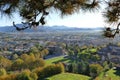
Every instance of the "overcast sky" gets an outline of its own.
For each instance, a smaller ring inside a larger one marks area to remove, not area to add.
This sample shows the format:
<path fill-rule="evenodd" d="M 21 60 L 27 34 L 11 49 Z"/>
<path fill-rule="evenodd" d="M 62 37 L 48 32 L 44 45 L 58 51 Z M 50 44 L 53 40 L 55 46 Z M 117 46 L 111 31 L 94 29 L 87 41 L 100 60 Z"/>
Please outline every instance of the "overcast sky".
<path fill-rule="evenodd" d="M 93 28 L 100 27 L 104 27 L 105 23 L 104 22 L 104 18 L 103 18 L 101 13 L 100 12 L 90 13 L 76 13 L 72 15 L 66 16 L 63 17 L 63 19 L 60 15 L 60 14 L 52 12 L 53 13 L 48 15 L 50 16 L 47 16 L 46 20 L 47 24 L 46 24 L 47 26 L 60 25 L 60 26 L 62 25 L 70 27 L 79 27 L 84 28 L 82 27 L 87 28 Z M 0 26 L 8 26 L 12 25 L 12 22 L 15 21 L 15 23 L 20 23 L 22 21 L 20 17 L 16 14 L 14 14 L 14 17 L 10 19 L 9 19 L 6 17 L 0 19 Z"/>

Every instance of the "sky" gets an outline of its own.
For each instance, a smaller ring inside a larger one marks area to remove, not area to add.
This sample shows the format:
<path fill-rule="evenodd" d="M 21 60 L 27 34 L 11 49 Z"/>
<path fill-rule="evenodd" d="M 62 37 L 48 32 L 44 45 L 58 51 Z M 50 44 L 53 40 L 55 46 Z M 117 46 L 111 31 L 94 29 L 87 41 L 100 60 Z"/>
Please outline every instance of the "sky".
<path fill-rule="evenodd" d="M 72 27 L 87 28 L 91 28 L 104 27 L 105 23 L 104 24 L 104 19 L 101 13 L 100 12 L 90 13 L 75 13 L 75 14 L 62 17 L 61 17 L 59 13 L 51 12 L 53 13 L 49 14 L 49 17 L 48 15 L 45 21 L 48 22 L 44 25 L 49 26 L 55 26 L 53 25 L 62 26 L 62 25 L 65 26 Z M 0 18 L 0 26 L 11 26 L 13 21 L 17 24 L 17 23 L 21 23 L 22 19 L 19 17 L 17 13 L 15 13 L 13 17 L 10 19 L 6 17 L 4 17 Z"/>

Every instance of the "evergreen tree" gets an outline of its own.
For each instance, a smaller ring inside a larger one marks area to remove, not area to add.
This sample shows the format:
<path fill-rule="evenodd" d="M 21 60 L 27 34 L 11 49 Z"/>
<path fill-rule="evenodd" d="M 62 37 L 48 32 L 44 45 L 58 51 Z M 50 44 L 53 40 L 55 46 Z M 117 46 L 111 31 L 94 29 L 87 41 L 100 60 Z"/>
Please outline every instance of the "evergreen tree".
<path fill-rule="evenodd" d="M 24 22 L 22 22 L 25 26 L 21 28 L 15 25 L 14 21 L 13 24 L 15 28 L 16 26 L 16 30 L 20 31 L 25 29 L 33 27 L 37 27 L 39 24 L 44 25 L 45 23 L 45 17 L 48 16 L 50 11 L 59 11 L 63 17 L 64 14 L 65 15 L 70 15 L 81 10 L 84 11 L 93 11 L 95 9 L 99 9 L 100 6 L 99 5 L 100 1 L 98 0 L 13 0 L 15 1 L 11 0 L 4 0 L 0 1 L 0 12 L 3 16 L 6 15 L 10 16 L 12 15 L 16 12 L 18 12 L 21 17 L 26 21 Z"/>
<path fill-rule="evenodd" d="M 19 15 L 23 18 L 25 22 L 22 22 L 24 26 L 21 28 L 15 25 L 14 21 L 13 23 L 14 27 L 19 31 L 27 29 L 27 28 L 36 27 L 40 24 L 43 25 L 47 22 L 45 22 L 45 17 L 48 16 L 51 11 L 59 11 L 62 16 L 67 15 L 71 15 L 76 12 L 82 11 L 86 12 L 87 11 L 94 12 L 96 10 L 100 10 L 100 4 L 102 5 L 106 5 L 106 7 L 103 13 L 103 15 L 106 19 L 104 20 L 108 23 L 116 23 L 117 25 L 116 29 L 113 30 L 109 27 L 106 28 L 104 32 L 104 35 L 105 37 L 114 38 L 114 37 L 118 32 L 119 34 L 119 29 L 120 21 L 119 23 L 120 15 L 120 0 L 13 0 L 1 0 L 0 3 L 0 12 L 2 16 L 6 15 L 10 16 L 14 14 L 15 12 L 19 13 Z"/>

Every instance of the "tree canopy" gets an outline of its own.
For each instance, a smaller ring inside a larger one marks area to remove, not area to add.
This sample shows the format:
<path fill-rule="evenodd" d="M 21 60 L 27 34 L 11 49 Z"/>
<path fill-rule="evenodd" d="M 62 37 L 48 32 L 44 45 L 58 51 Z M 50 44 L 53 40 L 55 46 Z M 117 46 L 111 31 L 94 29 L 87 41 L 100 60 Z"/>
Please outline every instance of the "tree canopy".
<path fill-rule="evenodd" d="M 45 17 L 49 15 L 49 12 L 53 10 L 55 11 L 59 11 L 63 16 L 66 15 L 71 15 L 76 12 L 83 11 L 92 11 L 99 10 L 101 5 L 106 5 L 106 8 L 104 12 L 103 13 L 104 18 L 105 16 L 105 21 L 108 23 L 117 23 L 118 25 L 116 29 L 115 28 L 114 33 L 113 35 L 113 30 L 106 28 L 106 31 L 111 31 L 112 33 L 108 35 L 108 33 L 105 33 L 105 36 L 108 37 L 113 37 L 117 34 L 115 33 L 119 33 L 119 28 L 120 22 L 119 24 L 120 12 L 120 0 L 0 0 L 0 12 L 2 16 L 7 15 L 11 16 L 11 15 L 16 12 L 26 21 L 21 23 L 25 25 L 25 26 L 21 28 L 20 28 L 14 24 L 16 23 L 13 22 L 14 27 L 19 31 L 29 28 L 38 26 L 39 25 L 44 25 L 45 23 Z"/>
<path fill-rule="evenodd" d="M 120 33 L 119 32 L 120 20 L 120 0 L 108 0 L 110 1 L 106 1 L 104 2 L 108 5 L 107 6 L 103 14 L 103 16 L 104 16 L 106 20 L 104 20 L 108 23 L 112 24 L 112 23 L 116 25 L 117 23 L 117 25 L 116 29 L 112 29 L 109 27 L 106 28 L 104 36 L 111 38 L 114 38 L 116 34 Z"/>

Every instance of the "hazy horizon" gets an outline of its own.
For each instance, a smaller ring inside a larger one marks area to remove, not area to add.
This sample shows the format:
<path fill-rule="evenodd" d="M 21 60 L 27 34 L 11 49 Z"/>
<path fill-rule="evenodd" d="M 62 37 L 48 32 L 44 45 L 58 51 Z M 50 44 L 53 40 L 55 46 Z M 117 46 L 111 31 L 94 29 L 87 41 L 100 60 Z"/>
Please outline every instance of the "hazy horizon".
<path fill-rule="evenodd" d="M 45 26 L 57 26 L 55 25 L 60 26 L 66 26 L 71 27 L 86 28 L 91 28 L 104 27 L 105 25 L 104 19 L 103 18 L 101 12 L 89 13 L 76 13 L 72 15 L 65 16 L 62 18 L 59 13 L 51 12 L 49 16 L 47 16 L 45 20 L 46 22 Z M 10 19 L 6 17 L 1 18 L 0 22 L 0 26 L 12 26 L 12 24 L 13 20 L 16 24 L 19 24 L 23 21 L 21 17 L 16 13 L 15 13 L 13 17 Z"/>
<path fill-rule="evenodd" d="M 50 25 L 52 26 L 46 25 L 40 25 L 38 26 L 50 27 L 61 27 L 59 28 L 63 27 L 67 28 L 65 27 L 70 28 L 87 28 L 85 29 L 90 28 L 105 28 L 101 26 L 95 27 L 79 27 L 71 26 L 59 25 Z M 5 25 L 1 26 L 0 24 L 0 28 L 5 27 L 10 27 L 14 25 Z M 20 23 L 18 23 L 15 25 L 19 24 L 23 25 Z"/>

